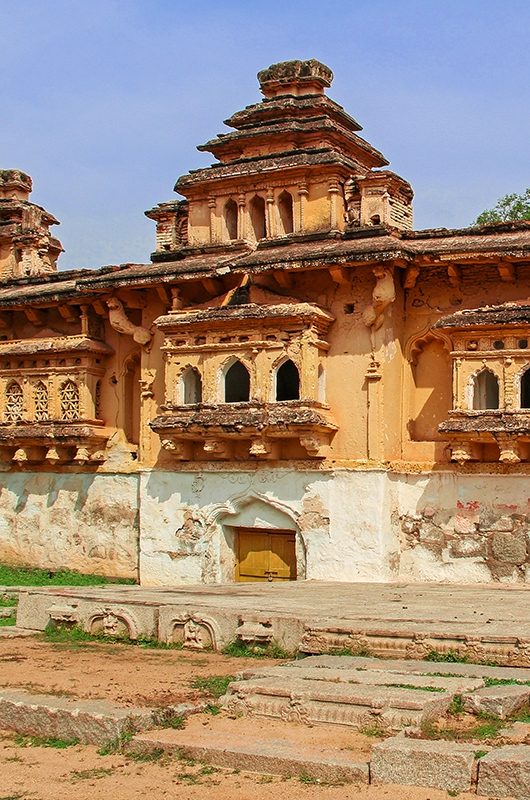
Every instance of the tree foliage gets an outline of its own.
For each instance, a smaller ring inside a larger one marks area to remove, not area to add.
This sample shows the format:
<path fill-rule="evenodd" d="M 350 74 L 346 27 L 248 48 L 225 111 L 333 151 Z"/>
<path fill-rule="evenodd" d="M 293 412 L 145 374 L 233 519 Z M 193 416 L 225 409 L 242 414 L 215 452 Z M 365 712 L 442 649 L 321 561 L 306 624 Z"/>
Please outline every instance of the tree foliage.
<path fill-rule="evenodd" d="M 491 209 L 483 211 L 477 218 L 474 225 L 482 225 L 491 223 L 522 220 L 530 220 L 530 186 L 526 191 L 519 195 L 515 193 L 506 195 L 498 200 L 495 206 Z"/>

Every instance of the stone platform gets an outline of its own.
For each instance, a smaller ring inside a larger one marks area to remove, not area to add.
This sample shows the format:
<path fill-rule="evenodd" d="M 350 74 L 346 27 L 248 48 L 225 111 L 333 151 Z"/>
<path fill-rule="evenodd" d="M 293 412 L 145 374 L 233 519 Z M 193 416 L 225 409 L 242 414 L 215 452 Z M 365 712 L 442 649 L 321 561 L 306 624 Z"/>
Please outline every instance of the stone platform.
<path fill-rule="evenodd" d="M 530 587 L 489 585 L 336 583 L 301 581 L 288 583 L 259 583 L 148 588 L 131 586 L 32 588 L 21 590 L 17 618 L 18 628 L 41 631 L 51 622 L 77 624 L 90 632 L 182 643 L 184 647 L 195 649 L 221 649 L 236 640 L 253 645 L 275 642 L 287 651 L 317 654 L 338 652 L 394 658 L 422 659 L 431 654 L 457 653 L 471 661 L 486 661 L 514 667 L 530 667 Z"/>

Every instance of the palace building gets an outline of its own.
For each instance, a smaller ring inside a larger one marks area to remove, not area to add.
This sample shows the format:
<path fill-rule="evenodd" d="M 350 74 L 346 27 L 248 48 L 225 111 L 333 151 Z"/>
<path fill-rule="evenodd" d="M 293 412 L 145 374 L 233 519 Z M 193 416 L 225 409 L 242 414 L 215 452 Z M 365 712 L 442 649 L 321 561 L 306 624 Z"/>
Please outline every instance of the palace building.
<path fill-rule="evenodd" d="M 258 74 L 263 99 L 226 119 L 230 130 L 199 146 L 217 159 L 211 167 L 190 171 L 174 184 L 180 199 L 163 202 L 145 213 L 156 223 L 156 246 L 149 263 L 57 272 L 61 244 L 49 230 L 58 220 L 30 200 L 31 178 L 18 170 L 0 170 L 0 562 L 135 577 L 145 586 L 260 580 L 530 582 L 530 222 L 505 223 L 457 230 L 413 230 L 411 185 L 388 168 L 388 160 L 361 136 L 361 126 L 326 94 L 333 77 L 329 67 L 312 60 L 277 63 Z"/>

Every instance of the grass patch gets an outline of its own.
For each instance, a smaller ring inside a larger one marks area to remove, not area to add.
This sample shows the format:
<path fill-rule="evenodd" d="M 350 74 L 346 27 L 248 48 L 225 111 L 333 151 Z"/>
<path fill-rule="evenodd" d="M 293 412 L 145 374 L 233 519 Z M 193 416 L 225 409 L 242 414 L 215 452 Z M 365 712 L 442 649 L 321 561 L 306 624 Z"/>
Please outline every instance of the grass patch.
<path fill-rule="evenodd" d="M 506 721 L 491 715 L 480 715 L 479 718 L 483 721 L 469 727 L 459 728 L 451 726 L 441 727 L 434 723 L 430 722 L 424 723 L 421 728 L 423 738 L 434 740 L 458 741 L 481 740 L 487 740 L 496 738 L 506 723 Z"/>
<path fill-rule="evenodd" d="M 488 751 L 482 750 L 478 750 L 474 752 L 474 759 L 477 760 L 481 759 L 482 758 L 486 755 Z"/>
<path fill-rule="evenodd" d="M 388 731 L 381 725 L 376 722 L 372 723 L 374 724 L 367 725 L 360 728 L 360 733 L 366 736 L 371 737 L 384 737 L 388 735 Z"/>
<path fill-rule="evenodd" d="M 0 597 L 0 608 L 5 608 L 16 607 L 18 603 L 18 598 L 13 597 L 2 596 L 4 597 Z"/>
<path fill-rule="evenodd" d="M 432 650 L 424 658 L 425 661 L 433 662 L 456 663 L 469 663 L 468 657 L 464 654 L 457 650 L 449 650 L 442 653 Z"/>
<path fill-rule="evenodd" d="M 448 708 L 448 713 L 452 716 L 458 716 L 464 713 L 464 708 L 463 699 L 461 694 L 455 694 L 452 699 Z"/>
<path fill-rule="evenodd" d="M 16 617 L 17 616 L 13 615 L 12 616 L 5 618 L 0 618 L 0 627 L 4 627 L 15 626 L 16 622 Z"/>
<path fill-rule="evenodd" d="M 217 699 L 226 693 L 227 688 L 230 683 L 235 680 L 235 676 L 231 675 L 212 675 L 214 676 L 201 677 L 195 678 L 191 683 L 191 688 L 197 689 L 206 694 L 208 694 Z"/>
<path fill-rule="evenodd" d="M 530 686 L 530 681 L 522 681 L 514 679 L 490 678 L 487 677 L 483 678 L 485 686 L 488 687 L 508 685 L 513 685 Z"/>
<path fill-rule="evenodd" d="M 521 722 L 525 723 L 530 724 L 530 707 L 527 706 L 519 710 L 512 718 L 513 721 Z"/>
<path fill-rule="evenodd" d="M 83 574 L 68 570 L 60 570 L 55 572 L 36 568 L 14 567 L 6 565 L 0 565 L 0 585 L 7 586 L 89 586 L 113 583 L 132 585 L 136 584 L 135 579 L 109 578 L 104 576 Z"/>
<path fill-rule="evenodd" d="M 70 774 L 71 780 L 82 780 L 97 779 L 105 777 L 110 775 L 113 773 L 113 769 L 109 768 L 94 768 L 92 769 L 82 770 L 78 771 L 74 771 Z"/>
<path fill-rule="evenodd" d="M 217 705 L 213 704 L 209 704 L 205 707 L 204 712 L 210 714 L 214 716 L 218 715 L 221 711 L 221 707 Z"/>
<path fill-rule="evenodd" d="M 65 749 L 79 744 L 79 739 L 65 739 L 49 737 L 43 737 L 17 734 L 14 738 L 15 744 L 20 747 L 48 747 L 58 749 Z"/>
<path fill-rule="evenodd" d="M 222 650 L 222 654 L 232 657 L 261 658 L 282 659 L 289 659 L 295 656 L 273 641 L 268 646 L 256 646 L 252 647 L 237 639 L 225 646 Z"/>
<path fill-rule="evenodd" d="M 433 692 L 437 693 L 441 692 L 445 692 L 445 688 L 430 686 L 418 686 L 410 684 L 404 683 L 395 684 L 393 683 L 386 683 L 382 686 L 393 688 L 398 688 L 429 692 Z"/>
<path fill-rule="evenodd" d="M 44 635 L 47 641 L 55 643 L 74 645 L 81 645 L 95 642 L 111 644 L 125 644 L 145 648 L 169 650 L 181 650 L 183 647 L 182 643 L 167 643 L 145 637 L 134 640 L 121 636 L 115 637 L 102 634 L 92 634 L 85 632 L 80 626 L 58 625 L 50 622 L 44 630 Z"/>
<path fill-rule="evenodd" d="M 97 751 L 98 755 L 104 756 L 117 754 L 118 753 L 122 753 L 125 746 L 131 741 L 133 734 L 130 732 L 124 732 L 119 736 L 103 744 Z"/>
<path fill-rule="evenodd" d="M 164 755 L 164 751 L 160 748 L 156 748 L 152 750 L 147 752 L 127 752 L 126 755 L 127 758 L 139 763 L 147 763 L 159 761 Z"/>

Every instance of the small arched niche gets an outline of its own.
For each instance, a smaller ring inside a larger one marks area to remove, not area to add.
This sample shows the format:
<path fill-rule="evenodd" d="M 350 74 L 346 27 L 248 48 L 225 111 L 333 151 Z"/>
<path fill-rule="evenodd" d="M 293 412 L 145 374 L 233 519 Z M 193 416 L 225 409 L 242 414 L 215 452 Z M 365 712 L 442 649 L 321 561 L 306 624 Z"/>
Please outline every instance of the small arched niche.
<path fill-rule="evenodd" d="M 181 397 L 184 405 L 188 405 L 197 404 L 202 402 L 202 380 L 199 372 L 197 369 L 190 366 L 185 369 L 181 376 Z"/>
<path fill-rule="evenodd" d="M 473 410 L 499 409 L 499 382 L 497 376 L 490 370 L 484 367 L 473 379 Z"/>
<path fill-rule="evenodd" d="M 291 359 L 288 359 L 280 365 L 276 371 L 276 382 L 275 401 L 299 400 L 300 396 L 300 378 L 298 369 Z"/>
<path fill-rule="evenodd" d="M 256 194 L 252 199 L 249 206 L 250 220 L 255 240 L 258 241 L 266 237 L 265 206 L 265 200 Z"/>
<path fill-rule="evenodd" d="M 520 405 L 521 409 L 530 409 L 530 366 L 521 374 L 520 385 Z"/>
<path fill-rule="evenodd" d="M 231 198 L 225 203 L 224 210 L 224 218 L 227 234 L 229 240 L 236 240 L 238 237 L 238 208 L 236 202 Z"/>
<path fill-rule="evenodd" d="M 238 360 L 234 360 L 224 373 L 224 402 L 228 403 L 243 402 L 248 402 L 250 395 L 250 376 L 248 371 L 244 364 Z"/>
<path fill-rule="evenodd" d="M 285 235 L 293 233 L 294 228 L 293 197 L 288 191 L 284 190 L 279 196 L 278 201 L 278 208 L 280 223 L 281 233 Z"/>

